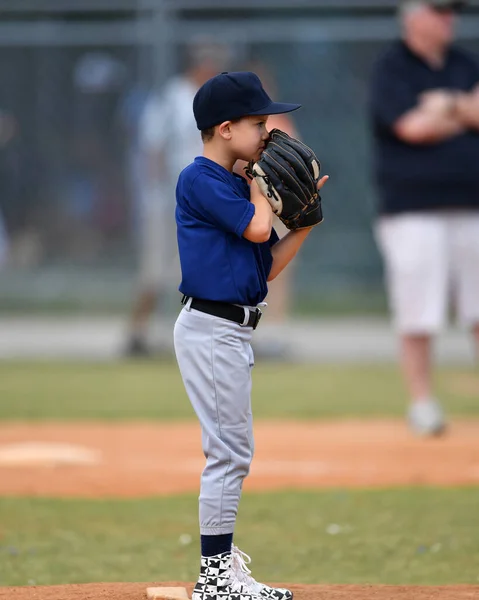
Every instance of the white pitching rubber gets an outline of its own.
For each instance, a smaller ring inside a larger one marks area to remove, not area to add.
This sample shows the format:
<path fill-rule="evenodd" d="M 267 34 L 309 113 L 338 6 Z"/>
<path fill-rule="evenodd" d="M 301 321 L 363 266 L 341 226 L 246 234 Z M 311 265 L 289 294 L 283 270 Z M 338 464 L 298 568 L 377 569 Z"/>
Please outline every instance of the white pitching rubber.
<path fill-rule="evenodd" d="M 182 587 L 148 587 L 147 590 L 147 596 L 148 600 L 188 600 L 188 596 L 186 588 Z"/>

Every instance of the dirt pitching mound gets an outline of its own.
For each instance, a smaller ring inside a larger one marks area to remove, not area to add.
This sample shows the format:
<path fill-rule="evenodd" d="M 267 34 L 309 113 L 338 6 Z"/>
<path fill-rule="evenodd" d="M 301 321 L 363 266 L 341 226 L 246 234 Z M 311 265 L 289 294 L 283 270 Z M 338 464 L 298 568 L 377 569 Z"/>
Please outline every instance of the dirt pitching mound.
<path fill-rule="evenodd" d="M 197 423 L 84 423 L 0 423 L 0 495 L 103 497 L 139 497 L 190 492 L 197 492 L 204 463 L 200 440 L 200 429 Z M 256 452 L 250 475 L 245 483 L 245 491 L 339 487 L 376 487 L 410 485 L 479 485 L 479 421 L 456 420 L 446 436 L 436 439 L 421 439 L 413 437 L 403 421 L 392 420 L 296 422 L 271 422 L 258 420 L 255 426 Z M 76 451 L 75 459 L 81 449 L 81 460 L 72 461 L 72 448 Z"/>
<path fill-rule="evenodd" d="M 424 586 L 373 586 L 339 585 L 335 586 L 311 585 L 307 586 L 282 584 L 287 586 L 294 592 L 295 600 L 470 600 L 479 598 L 479 586 L 446 586 L 442 587 Z M 171 583 L 157 583 L 113 583 L 52 586 L 48 587 L 40 586 L 0 588 L 0 600 L 11 600 L 146 600 L 146 588 L 150 586 L 179 586 L 186 587 L 191 595 L 192 588 L 191 584 L 175 582 Z"/>

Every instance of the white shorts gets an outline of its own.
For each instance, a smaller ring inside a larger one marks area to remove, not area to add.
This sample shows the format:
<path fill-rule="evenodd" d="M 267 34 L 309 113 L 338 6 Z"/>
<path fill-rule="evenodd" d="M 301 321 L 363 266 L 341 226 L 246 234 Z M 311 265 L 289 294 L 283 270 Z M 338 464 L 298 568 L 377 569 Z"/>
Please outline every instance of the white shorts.
<path fill-rule="evenodd" d="M 479 323 L 479 211 L 453 211 L 455 212 L 413 213 L 383 217 L 377 222 L 376 238 L 385 262 L 386 279 L 390 305 L 396 327 L 401 333 L 432 334 L 437 332 L 445 325 L 450 300 L 460 323 L 467 327 Z"/>

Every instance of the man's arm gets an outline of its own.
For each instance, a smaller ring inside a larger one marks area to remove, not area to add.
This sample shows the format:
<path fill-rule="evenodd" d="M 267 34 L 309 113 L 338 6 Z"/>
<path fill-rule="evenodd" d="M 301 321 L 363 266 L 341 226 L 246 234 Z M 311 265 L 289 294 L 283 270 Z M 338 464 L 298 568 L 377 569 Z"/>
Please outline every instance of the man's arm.
<path fill-rule="evenodd" d="M 466 128 L 479 131 L 479 83 L 471 93 L 461 93 L 457 95 L 456 102 L 456 113 L 458 118 Z"/>
<path fill-rule="evenodd" d="M 393 128 L 396 135 L 403 141 L 410 144 L 422 145 L 439 143 L 464 132 L 466 127 L 457 113 L 457 93 L 445 90 L 432 90 L 420 96 L 418 105 L 406 113 L 396 121 Z"/>

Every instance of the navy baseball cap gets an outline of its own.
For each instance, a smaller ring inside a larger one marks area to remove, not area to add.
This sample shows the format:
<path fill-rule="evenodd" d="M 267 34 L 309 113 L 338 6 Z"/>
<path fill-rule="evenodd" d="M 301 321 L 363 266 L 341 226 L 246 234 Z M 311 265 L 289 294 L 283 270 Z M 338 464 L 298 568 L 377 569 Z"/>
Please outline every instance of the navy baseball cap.
<path fill-rule="evenodd" d="M 278 114 L 290 112 L 301 108 L 300 104 L 281 103 L 273 102 L 264 89 L 258 76 L 253 72 L 223 72 L 210 79 L 197 91 L 193 103 L 193 110 L 198 129 L 203 130 L 208 129 L 225 121 L 238 119 L 245 116 Z"/>

